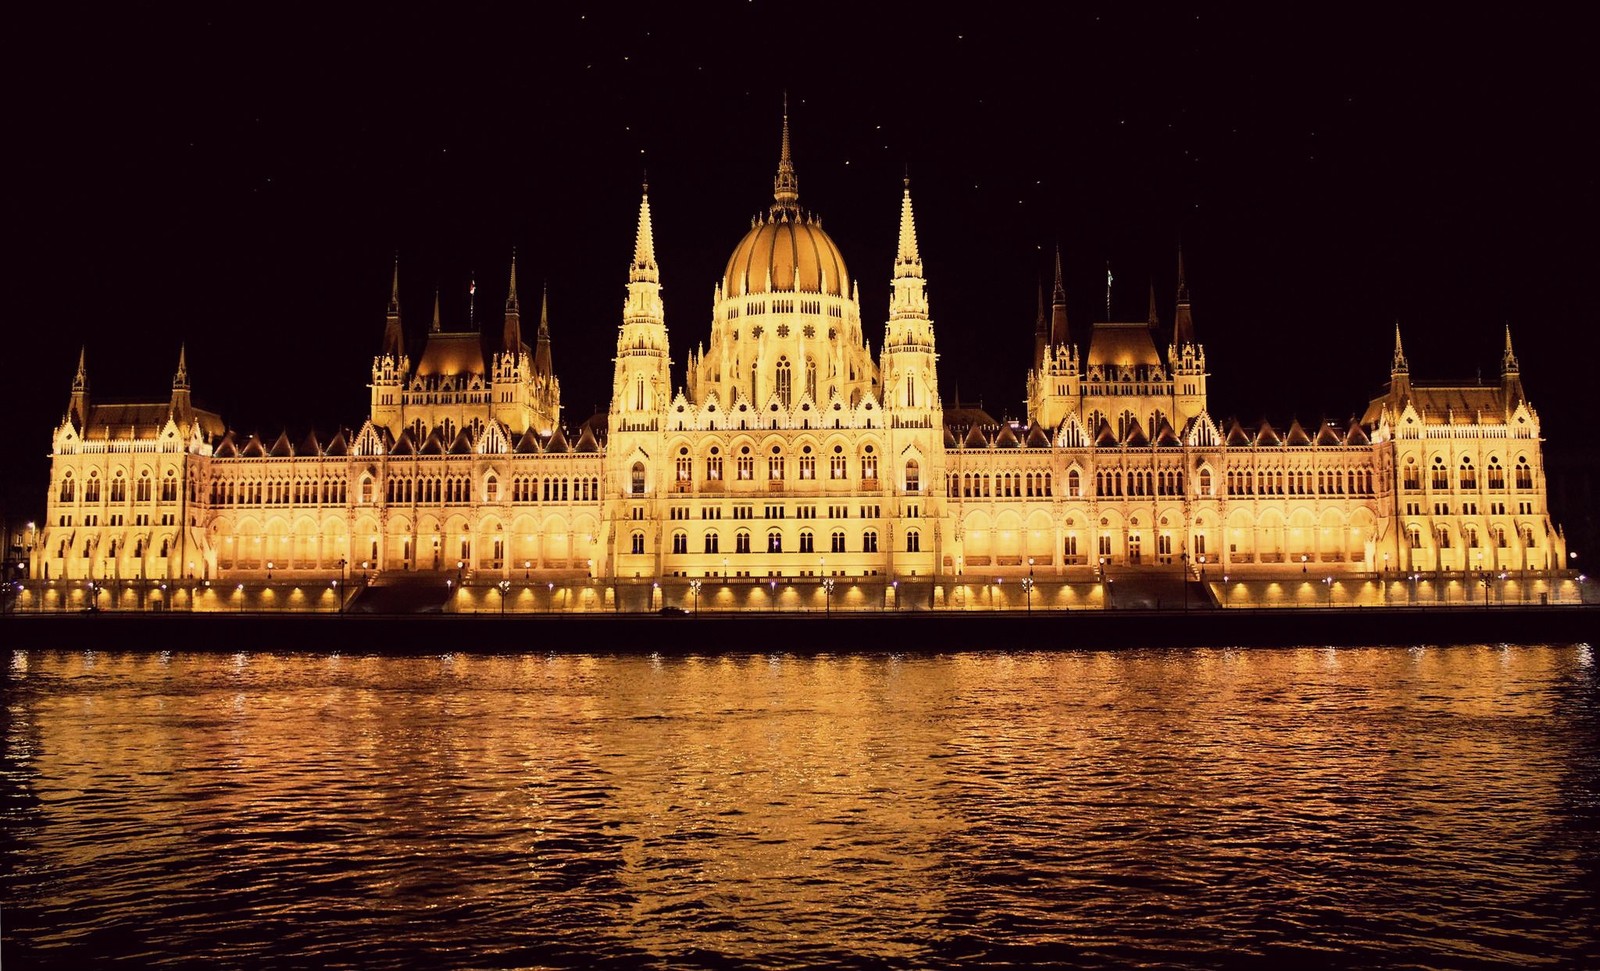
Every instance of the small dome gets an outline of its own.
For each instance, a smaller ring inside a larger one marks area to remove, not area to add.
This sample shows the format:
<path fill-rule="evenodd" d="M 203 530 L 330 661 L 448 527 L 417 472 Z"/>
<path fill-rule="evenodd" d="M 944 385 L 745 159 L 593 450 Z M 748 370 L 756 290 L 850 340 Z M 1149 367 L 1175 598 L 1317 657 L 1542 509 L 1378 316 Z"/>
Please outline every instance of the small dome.
<path fill-rule="evenodd" d="M 757 223 L 737 245 L 727 265 L 723 283 L 723 294 L 729 298 L 767 293 L 769 271 L 772 292 L 821 292 L 842 297 L 846 295 L 847 269 L 838 247 L 816 219 L 789 208 L 775 207 L 773 217 Z"/>

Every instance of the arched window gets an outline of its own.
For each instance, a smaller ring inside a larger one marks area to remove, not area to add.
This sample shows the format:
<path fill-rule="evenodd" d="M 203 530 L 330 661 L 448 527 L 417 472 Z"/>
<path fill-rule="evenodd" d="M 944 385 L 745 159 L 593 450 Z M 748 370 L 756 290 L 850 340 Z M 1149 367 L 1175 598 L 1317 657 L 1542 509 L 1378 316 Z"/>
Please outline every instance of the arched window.
<path fill-rule="evenodd" d="M 914 459 L 907 461 L 905 472 L 905 485 L 906 491 L 912 493 L 920 491 L 920 472 L 918 462 Z"/>
<path fill-rule="evenodd" d="M 1505 479 L 1504 470 L 1496 456 L 1490 456 L 1488 468 L 1488 487 L 1492 490 L 1503 490 L 1505 486 Z"/>
<path fill-rule="evenodd" d="M 485 498 L 487 502 L 497 502 L 499 497 L 497 476 L 490 474 L 485 481 Z"/>
<path fill-rule="evenodd" d="M 1459 473 L 1460 487 L 1465 490 L 1476 490 L 1476 473 L 1470 457 L 1463 456 Z"/>
<path fill-rule="evenodd" d="M 804 553 L 810 553 L 814 552 L 814 535 L 812 531 L 808 530 L 802 530 L 799 536 L 799 552 Z"/>
<path fill-rule="evenodd" d="M 1449 476 L 1442 456 L 1435 456 L 1432 464 L 1431 485 L 1434 490 L 1445 490 L 1449 488 Z"/>
<path fill-rule="evenodd" d="M 918 529 L 909 529 L 906 533 L 906 551 L 911 553 L 920 552 L 920 535 Z"/>
<path fill-rule="evenodd" d="M 60 489 L 59 500 L 64 503 L 74 501 L 75 489 L 71 471 L 65 472 L 62 480 Z"/>
<path fill-rule="evenodd" d="M 708 455 L 706 465 L 706 480 L 711 481 L 720 481 L 723 476 L 723 460 L 717 446 L 712 446 Z"/>
<path fill-rule="evenodd" d="M 1070 469 L 1068 477 L 1068 495 L 1071 497 L 1077 497 L 1081 496 L 1081 478 L 1079 470 L 1075 469 Z"/>
<path fill-rule="evenodd" d="M 673 554 L 686 554 L 688 549 L 687 532 L 679 531 L 673 534 L 672 539 L 672 550 Z"/>
<path fill-rule="evenodd" d="M 1416 490 L 1420 489 L 1420 474 L 1415 462 L 1415 457 L 1408 457 L 1406 461 L 1406 465 L 1403 472 L 1403 488 L 1410 490 Z"/>
<path fill-rule="evenodd" d="M 773 553 L 782 553 L 782 533 L 778 530 L 770 530 L 768 536 L 767 551 Z"/>
<path fill-rule="evenodd" d="M 735 552 L 747 554 L 751 552 L 751 541 L 750 532 L 741 529 L 736 535 L 736 545 Z"/>
<path fill-rule="evenodd" d="M 786 357 L 780 357 L 776 367 L 776 392 L 780 401 L 785 408 L 790 406 L 792 382 L 792 372 L 790 363 Z"/>
<path fill-rule="evenodd" d="M 834 530 L 831 535 L 830 551 L 836 553 L 841 553 L 845 552 L 845 534 L 843 530 Z"/>
<path fill-rule="evenodd" d="M 871 444 L 864 446 L 864 453 L 862 459 L 862 479 L 876 480 L 878 476 L 878 459 Z"/>
<path fill-rule="evenodd" d="M 874 553 L 878 552 L 878 536 L 875 530 L 868 529 L 863 532 L 863 552 L 870 553 Z"/>
<path fill-rule="evenodd" d="M 710 554 L 719 553 L 719 534 L 715 531 L 708 531 L 704 537 L 704 552 Z"/>
<path fill-rule="evenodd" d="M 1528 464 L 1526 457 L 1519 457 L 1515 469 L 1515 485 L 1518 490 L 1527 490 L 1533 488 L 1533 478 L 1531 468 Z"/>
<path fill-rule="evenodd" d="M 769 479 L 779 481 L 785 479 L 785 460 L 780 446 L 774 445 L 771 449 L 771 454 L 768 461 L 769 467 Z"/>
<path fill-rule="evenodd" d="M 1199 478 L 1199 491 L 1202 496 L 1209 496 L 1213 494 L 1212 489 L 1212 475 L 1210 469 L 1201 468 Z"/>
<path fill-rule="evenodd" d="M 814 403 L 817 399 L 817 367 L 814 359 L 808 358 L 806 362 L 806 372 L 805 376 L 806 386 L 805 391 Z"/>
<path fill-rule="evenodd" d="M 631 494 L 636 496 L 643 495 L 645 491 L 645 483 L 646 473 L 644 464 L 641 462 L 635 462 L 632 467 L 631 474 Z"/>
<path fill-rule="evenodd" d="M 645 551 L 645 537 L 643 531 L 634 531 L 631 537 L 631 552 L 634 554 L 643 554 Z"/>

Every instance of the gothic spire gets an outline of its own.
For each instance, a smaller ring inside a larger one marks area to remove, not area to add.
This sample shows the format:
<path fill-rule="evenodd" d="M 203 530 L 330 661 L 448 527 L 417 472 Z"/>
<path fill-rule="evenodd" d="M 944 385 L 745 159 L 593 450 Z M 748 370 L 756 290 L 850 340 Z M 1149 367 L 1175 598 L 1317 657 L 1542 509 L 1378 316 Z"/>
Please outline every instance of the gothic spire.
<path fill-rule="evenodd" d="M 1052 296 L 1052 317 L 1050 341 L 1052 346 L 1061 346 L 1070 343 L 1060 246 L 1058 244 L 1055 251 L 1055 275 Z"/>
<path fill-rule="evenodd" d="M 80 430 L 86 427 L 89 407 L 89 384 L 86 367 L 86 348 L 81 346 L 79 359 L 75 376 L 71 388 L 71 393 L 68 413 Z"/>
<path fill-rule="evenodd" d="M 1178 273 L 1176 305 L 1173 343 L 1178 346 L 1196 343 L 1196 339 L 1189 293 L 1187 285 L 1183 254 L 1180 246 L 1178 254 Z"/>
<path fill-rule="evenodd" d="M 1519 373 L 1519 364 L 1514 352 L 1509 324 L 1508 322 L 1505 327 L 1505 342 L 1502 363 L 1502 374 L 1514 374 Z"/>
<path fill-rule="evenodd" d="M 391 292 L 391 296 L 386 315 L 385 330 L 381 352 L 382 356 L 391 356 L 398 362 L 404 355 L 404 338 L 401 322 L 399 298 L 398 255 L 396 253 Z"/>
<path fill-rule="evenodd" d="M 551 353 L 551 344 L 548 326 L 548 288 L 546 284 L 542 295 L 540 319 L 537 335 L 534 368 L 535 374 L 547 381 L 553 372 Z"/>
<path fill-rule="evenodd" d="M 73 392 L 88 390 L 88 381 L 86 367 L 86 346 L 80 345 L 80 355 L 72 387 Z"/>
<path fill-rule="evenodd" d="M 1502 360 L 1502 384 L 1505 395 L 1505 402 L 1508 415 L 1516 406 L 1524 401 L 1525 397 L 1521 382 L 1519 365 L 1513 349 L 1509 325 L 1507 322 L 1505 333 L 1505 347 Z"/>
<path fill-rule="evenodd" d="M 900 223 L 898 254 L 895 265 L 895 277 L 922 276 L 922 265 L 918 249 L 911 196 L 909 189 L 909 176 L 904 181 Z"/>
<path fill-rule="evenodd" d="M 1395 327 L 1394 346 L 1391 367 L 1391 374 L 1407 374 L 1409 370 L 1407 360 L 1403 348 L 1399 321 L 1396 320 Z"/>
<path fill-rule="evenodd" d="M 186 389 L 190 388 L 186 362 L 186 346 L 180 343 L 180 353 L 176 371 L 173 380 L 173 389 Z"/>
<path fill-rule="evenodd" d="M 1153 278 L 1149 282 L 1149 298 L 1147 316 L 1147 321 L 1149 328 L 1153 331 L 1158 330 L 1160 324 Z"/>
<path fill-rule="evenodd" d="M 787 101 L 787 95 L 785 91 L 783 103 L 783 116 L 780 160 L 774 184 L 774 203 L 771 209 L 771 215 L 776 216 L 782 211 L 797 212 L 798 184 L 791 157 Z"/>
<path fill-rule="evenodd" d="M 653 235 L 650 208 L 648 198 L 648 183 L 644 182 L 642 189 L 642 195 L 639 211 L 634 258 L 630 271 L 630 282 L 659 283 L 659 270 L 654 256 Z"/>
<path fill-rule="evenodd" d="M 431 328 L 431 333 L 437 333 L 441 331 L 440 302 L 440 295 L 439 288 L 436 286 L 435 298 Z"/>
<path fill-rule="evenodd" d="M 520 313 L 517 289 L 515 253 L 513 248 L 510 271 L 509 289 L 505 307 L 502 352 L 509 354 L 521 353 L 523 346 L 520 328 Z"/>

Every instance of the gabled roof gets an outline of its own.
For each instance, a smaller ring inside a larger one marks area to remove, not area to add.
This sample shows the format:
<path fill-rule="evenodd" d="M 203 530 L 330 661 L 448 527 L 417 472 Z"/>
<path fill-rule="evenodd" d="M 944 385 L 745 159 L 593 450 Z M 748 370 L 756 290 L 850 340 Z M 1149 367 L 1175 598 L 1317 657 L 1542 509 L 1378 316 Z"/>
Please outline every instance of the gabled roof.
<path fill-rule="evenodd" d="M 1263 420 L 1257 431 L 1255 445 L 1282 445 L 1282 440 L 1279 434 L 1268 421 Z"/>
<path fill-rule="evenodd" d="M 599 444 L 591 426 L 586 423 L 582 428 L 577 442 L 573 451 L 580 453 L 595 453 L 600 451 Z"/>
<path fill-rule="evenodd" d="M 1311 444 L 1311 438 L 1298 420 L 1294 418 L 1286 437 L 1286 445 L 1293 447 L 1306 446 Z"/>
<path fill-rule="evenodd" d="M 1330 421 L 1324 421 L 1316 437 L 1316 444 L 1320 446 L 1325 445 L 1337 446 L 1343 443 L 1336 427 Z"/>
<path fill-rule="evenodd" d="M 312 456 L 320 455 L 323 450 L 315 429 L 310 429 L 305 438 L 297 449 L 297 454 Z"/>
<path fill-rule="evenodd" d="M 969 448 L 984 448 L 988 446 L 988 441 L 981 430 L 981 426 L 974 424 L 970 428 L 963 442 L 963 446 Z"/>
<path fill-rule="evenodd" d="M 252 433 L 246 443 L 240 450 L 240 455 L 246 457 L 265 457 L 267 453 L 258 435 Z"/>
<path fill-rule="evenodd" d="M 1231 447 L 1246 447 L 1253 444 L 1251 436 L 1246 432 L 1237 418 L 1232 418 L 1225 439 L 1227 445 Z"/>
<path fill-rule="evenodd" d="M 410 428 L 404 428 L 396 439 L 389 451 L 391 456 L 412 456 L 417 454 L 416 442 Z"/>
<path fill-rule="evenodd" d="M 565 454 L 571 451 L 563 431 L 560 427 L 557 427 L 545 443 L 544 451 L 548 453 Z"/>
<path fill-rule="evenodd" d="M 437 426 L 431 430 L 419 449 L 421 455 L 441 455 L 445 453 L 446 447 Z"/>
<path fill-rule="evenodd" d="M 469 428 L 463 426 L 449 446 L 449 453 L 453 455 L 470 455 L 473 451 L 473 440 Z"/>
<path fill-rule="evenodd" d="M 286 431 L 281 431 L 279 435 L 269 450 L 269 454 L 273 457 L 293 457 L 295 453 L 293 447 L 288 438 Z"/>
<path fill-rule="evenodd" d="M 1050 444 L 1050 437 L 1035 419 L 1031 424 L 1027 431 L 1025 442 L 1026 447 L 1033 448 L 1047 448 Z"/>
<path fill-rule="evenodd" d="M 1095 433 L 1094 444 L 1098 447 L 1114 447 L 1120 444 L 1108 420 L 1102 418 L 1101 423 Z"/>
<path fill-rule="evenodd" d="M 1130 426 L 1124 444 L 1133 447 L 1143 447 L 1149 445 L 1149 440 L 1145 433 L 1141 424 L 1137 422 L 1133 422 Z"/>
<path fill-rule="evenodd" d="M 1182 439 L 1167 419 L 1163 417 L 1155 435 L 1154 444 L 1158 447 L 1182 447 Z"/>
<path fill-rule="evenodd" d="M 233 430 L 227 430 L 214 448 L 214 455 L 227 458 L 238 457 L 239 449 Z"/>
<path fill-rule="evenodd" d="M 950 425 L 947 422 L 944 426 L 944 444 L 946 448 L 956 448 L 960 445 Z"/>
<path fill-rule="evenodd" d="M 1352 423 L 1346 439 L 1346 444 L 1363 446 L 1370 445 L 1370 439 L 1360 424 Z"/>
<path fill-rule="evenodd" d="M 331 457 L 342 457 L 348 454 L 347 436 L 341 427 L 327 443 L 324 454 Z"/>
<path fill-rule="evenodd" d="M 523 434 L 516 443 L 513 450 L 515 454 L 537 454 L 539 450 L 538 438 L 530 427 Z"/>
<path fill-rule="evenodd" d="M 997 448 L 1019 448 L 1019 441 L 1010 424 L 1006 423 L 1001 425 L 1000 430 L 993 442 L 993 446 Z"/>

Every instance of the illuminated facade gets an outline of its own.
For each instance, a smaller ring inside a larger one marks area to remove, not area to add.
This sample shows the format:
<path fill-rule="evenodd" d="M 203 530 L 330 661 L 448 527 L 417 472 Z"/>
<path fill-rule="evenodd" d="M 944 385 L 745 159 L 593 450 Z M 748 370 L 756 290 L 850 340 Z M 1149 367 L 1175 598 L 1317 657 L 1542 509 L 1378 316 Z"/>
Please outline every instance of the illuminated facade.
<path fill-rule="evenodd" d="M 194 408 L 182 355 L 168 401 L 127 406 L 92 402 L 83 357 L 53 443 L 48 514 L 31 572 L 45 578 L 314 578 L 355 570 L 548 579 L 749 577 L 956 578 L 964 575 L 1086 581 L 1144 571 L 1253 577 L 1560 570 L 1565 542 L 1547 513 L 1538 416 L 1525 399 L 1508 331 L 1498 384 L 1444 387 L 1412 382 L 1397 328 L 1389 386 L 1350 427 L 1219 424 L 1207 413 L 1208 373 L 1180 257 L 1175 324 L 1163 355 L 1155 321 L 1095 322 L 1080 345 L 1068 325 L 1059 258 L 1049 312 L 1041 295 L 1024 422 L 997 422 L 978 410 L 942 405 L 934 328 L 908 186 L 902 191 L 888 315 L 874 360 L 856 287 L 820 219 L 801 209 L 786 121 L 773 201 L 735 248 L 715 292 L 710 337 L 685 352 L 685 384 L 676 390 L 648 194 L 642 197 L 617 342 L 610 410 L 604 421 L 564 428 L 545 312 L 532 347 L 523 342 L 515 270 L 497 351 L 486 353 L 484 334 L 441 330 L 437 303 L 424 351 L 414 365 L 406 353 L 396 286 L 371 374 L 371 416 L 361 428 L 297 442 L 238 437 L 215 414 Z"/>

